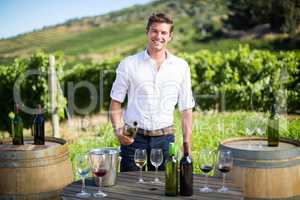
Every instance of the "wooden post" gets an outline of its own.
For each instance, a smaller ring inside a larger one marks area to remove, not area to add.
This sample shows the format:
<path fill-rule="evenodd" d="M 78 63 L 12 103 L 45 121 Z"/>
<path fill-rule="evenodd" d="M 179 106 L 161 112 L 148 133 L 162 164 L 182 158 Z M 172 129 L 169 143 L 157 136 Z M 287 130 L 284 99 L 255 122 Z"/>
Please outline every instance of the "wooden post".
<path fill-rule="evenodd" d="M 56 73 L 55 68 L 55 57 L 52 55 L 50 55 L 49 58 L 49 70 L 48 83 L 49 87 L 50 103 L 51 116 L 52 130 L 52 136 L 59 138 L 60 137 L 59 128 L 59 120 L 57 104 L 57 81 Z"/>

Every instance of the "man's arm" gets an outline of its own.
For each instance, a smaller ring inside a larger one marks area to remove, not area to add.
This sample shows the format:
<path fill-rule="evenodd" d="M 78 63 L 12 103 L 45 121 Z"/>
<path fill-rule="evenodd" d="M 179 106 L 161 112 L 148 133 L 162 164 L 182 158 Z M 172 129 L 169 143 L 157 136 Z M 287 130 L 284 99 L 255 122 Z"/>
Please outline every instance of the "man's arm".
<path fill-rule="evenodd" d="M 190 144 L 192 132 L 192 109 L 187 109 L 181 112 L 181 120 L 183 132 L 183 143 L 187 143 L 188 149 L 189 147 L 188 152 L 190 152 Z"/>
<path fill-rule="evenodd" d="M 116 136 L 120 142 L 121 144 L 126 145 L 133 143 L 133 138 L 128 137 L 124 135 L 123 134 L 123 125 L 124 127 L 121 117 L 122 119 L 122 112 L 121 103 L 117 101 L 112 99 L 111 101 L 110 108 L 110 112 L 109 110 L 110 115 L 110 119 Z"/>

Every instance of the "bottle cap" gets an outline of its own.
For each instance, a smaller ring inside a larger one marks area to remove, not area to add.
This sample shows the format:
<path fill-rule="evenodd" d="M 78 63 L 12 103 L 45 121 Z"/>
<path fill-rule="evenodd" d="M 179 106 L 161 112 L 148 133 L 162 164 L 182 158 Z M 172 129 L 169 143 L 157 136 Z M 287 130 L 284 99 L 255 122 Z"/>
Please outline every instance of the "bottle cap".
<path fill-rule="evenodd" d="M 177 151 L 175 144 L 176 143 L 170 143 L 169 146 L 169 155 L 176 155 L 176 151 Z"/>

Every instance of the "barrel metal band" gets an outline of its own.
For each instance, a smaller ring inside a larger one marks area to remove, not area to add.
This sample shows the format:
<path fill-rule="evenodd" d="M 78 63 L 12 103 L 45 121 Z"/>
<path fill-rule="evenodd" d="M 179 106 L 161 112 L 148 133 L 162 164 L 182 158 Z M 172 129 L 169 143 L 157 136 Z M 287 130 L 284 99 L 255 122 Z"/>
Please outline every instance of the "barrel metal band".
<path fill-rule="evenodd" d="M 273 200 L 296 200 L 300 199 L 300 196 L 298 195 L 296 196 L 284 198 L 271 198 Z M 270 200 L 270 198 L 261 198 L 255 197 L 256 198 L 245 197 L 244 200 Z"/>
<path fill-rule="evenodd" d="M 245 160 L 238 159 L 234 159 L 234 165 L 239 166 L 237 167 L 254 168 L 265 168 L 263 169 L 270 168 L 283 168 L 295 166 L 300 165 L 300 159 L 298 159 L 286 161 L 281 162 L 279 161 L 270 162 L 266 161 Z"/>
<path fill-rule="evenodd" d="M 2 160 L 0 163 L 0 168 L 24 168 L 37 167 L 46 166 L 58 163 L 68 159 L 68 152 L 65 152 L 65 153 L 56 157 L 54 157 L 46 159 L 39 159 L 21 160 Z"/>

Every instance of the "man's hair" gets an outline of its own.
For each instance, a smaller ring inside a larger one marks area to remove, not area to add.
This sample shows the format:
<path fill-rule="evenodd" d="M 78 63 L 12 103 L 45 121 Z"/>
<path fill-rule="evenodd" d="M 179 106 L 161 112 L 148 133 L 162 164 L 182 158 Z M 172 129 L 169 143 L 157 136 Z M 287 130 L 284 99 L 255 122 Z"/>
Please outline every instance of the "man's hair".
<path fill-rule="evenodd" d="M 153 13 L 148 19 L 147 27 L 146 28 L 147 32 L 149 31 L 150 27 L 153 23 L 166 23 L 171 25 L 170 32 L 171 33 L 173 32 L 174 24 L 173 26 L 173 21 L 171 17 L 163 13 Z"/>

